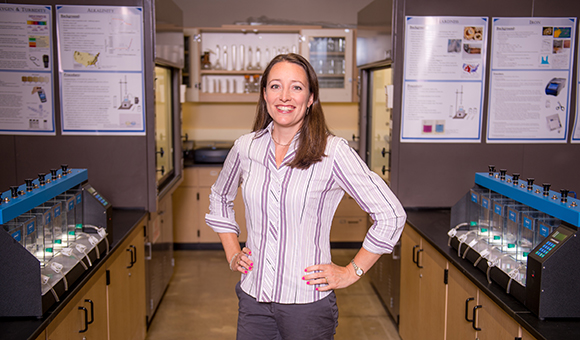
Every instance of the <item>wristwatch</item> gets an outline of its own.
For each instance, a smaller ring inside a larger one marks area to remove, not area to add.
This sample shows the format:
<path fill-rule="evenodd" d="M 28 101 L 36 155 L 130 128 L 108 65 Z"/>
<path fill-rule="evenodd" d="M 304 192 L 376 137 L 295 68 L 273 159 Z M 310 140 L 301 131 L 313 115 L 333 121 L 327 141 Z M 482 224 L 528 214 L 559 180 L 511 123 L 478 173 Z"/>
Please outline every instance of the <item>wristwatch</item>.
<path fill-rule="evenodd" d="M 362 277 L 364 274 L 365 273 L 363 269 L 357 266 L 353 259 L 351 262 L 355 271 L 355 274 L 360 277 Z"/>

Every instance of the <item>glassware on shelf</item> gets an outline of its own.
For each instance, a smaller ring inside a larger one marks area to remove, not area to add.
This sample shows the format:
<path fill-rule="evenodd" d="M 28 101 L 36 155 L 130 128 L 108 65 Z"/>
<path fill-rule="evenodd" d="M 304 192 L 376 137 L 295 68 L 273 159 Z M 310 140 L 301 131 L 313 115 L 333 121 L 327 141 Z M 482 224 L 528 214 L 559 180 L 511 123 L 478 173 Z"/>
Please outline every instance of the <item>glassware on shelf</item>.
<path fill-rule="evenodd" d="M 244 75 L 244 93 L 246 93 L 246 94 L 251 92 L 251 88 L 250 75 Z"/>
<path fill-rule="evenodd" d="M 234 70 L 238 70 L 237 57 L 236 49 L 236 45 L 234 43 L 231 47 L 231 69 Z"/>
<path fill-rule="evenodd" d="M 247 63 L 246 70 L 253 70 L 253 63 L 252 46 L 248 47 L 247 58 Z"/>
<path fill-rule="evenodd" d="M 260 80 L 259 82 L 260 76 L 258 75 L 254 75 L 253 78 L 252 88 L 252 92 L 259 92 L 260 86 Z"/>
<path fill-rule="evenodd" d="M 241 43 L 239 50 L 239 70 L 244 70 L 245 68 L 245 46 L 242 44 Z"/>
<path fill-rule="evenodd" d="M 270 52 L 268 48 L 266 48 L 265 51 L 265 63 L 267 64 L 273 59 L 271 58 L 270 57 Z"/>
<path fill-rule="evenodd" d="M 327 45 L 326 50 L 330 52 L 334 52 L 336 47 L 334 39 L 330 38 L 329 38 L 327 42 Z"/>
<path fill-rule="evenodd" d="M 261 64 L 261 52 L 259 47 L 257 47 L 256 50 L 255 66 L 254 69 L 256 70 L 260 70 L 262 69 Z"/>
<path fill-rule="evenodd" d="M 227 47 L 225 44 L 223 47 L 223 65 L 226 70 L 232 70 L 231 66 L 228 62 L 228 58 Z"/>
<path fill-rule="evenodd" d="M 217 44 L 215 53 L 216 55 L 216 61 L 214 67 L 215 70 L 221 70 L 222 68 L 222 66 L 220 62 L 221 55 L 220 50 L 220 46 L 218 45 Z"/>

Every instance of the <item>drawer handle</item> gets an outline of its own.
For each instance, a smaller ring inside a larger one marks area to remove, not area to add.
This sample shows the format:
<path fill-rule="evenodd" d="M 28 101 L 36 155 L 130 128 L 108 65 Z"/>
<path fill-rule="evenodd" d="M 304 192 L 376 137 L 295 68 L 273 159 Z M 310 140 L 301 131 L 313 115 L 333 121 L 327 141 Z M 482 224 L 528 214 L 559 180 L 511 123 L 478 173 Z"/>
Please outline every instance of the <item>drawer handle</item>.
<path fill-rule="evenodd" d="M 84 329 L 80 330 L 79 329 L 79 333 L 83 333 L 87 331 L 88 329 L 88 313 L 87 309 L 83 306 L 78 307 L 79 310 L 83 310 L 84 312 L 84 316 L 85 324 Z"/>
<path fill-rule="evenodd" d="M 419 265 L 419 253 L 423 252 L 424 251 L 423 249 L 419 249 L 418 251 L 417 249 L 417 260 L 416 264 L 418 268 L 423 268 L 423 266 L 421 265 Z"/>
<path fill-rule="evenodd" d="M 413 252 L 412 256 L 413 254 L 412 262 L 416 264 L 418 264 L 418 259 L 416 259 L 416 255 L 417 253 L 416 248 L 420 247 L 421 246 L 417 245 L 413 247 L 412 252 L 413 250 Z"/>
<path fill-rule="evenodd" d="M 472 325 L 473 329 L 477 331 L 481 331 L 481 328 L 477 327 L 476 327 L 475 323 L 476 321 L 477 309 L 482 308 L 482 306 L 480 305 L 475 305 L 473 309 L 473 314 Z"/>
<path fill-rule="evenodd" d="M 91 325 L 94 321 L 94 306 L 93 301 L 89 299 L 85 299 L 85 303 L 86 302 L 90 303 L 91 307 L 91 313 L 90 311 L 91 316 L 91 320 L 87 322 L 87 324 Z"/>
<path fill-rule="evenodd" d="M 470 320 L 468 317 L 468 312 L 469 308 L 468 306 L 470 301 L 473 301 L 474 299 L 475 298 L 471 297 L 467 299 L 466 298 L 465 307 L 465 320 L 468 322 L 473 322 L 473 320 Z"/>
<path fill-rule="evenodd" d="M 126 267 L 128 268 L 132 268 L 134 263 L 134 254 L 133 249 L 129 248 L 127 248 L 126 251 L 130 252 L 130 264 Z"/>

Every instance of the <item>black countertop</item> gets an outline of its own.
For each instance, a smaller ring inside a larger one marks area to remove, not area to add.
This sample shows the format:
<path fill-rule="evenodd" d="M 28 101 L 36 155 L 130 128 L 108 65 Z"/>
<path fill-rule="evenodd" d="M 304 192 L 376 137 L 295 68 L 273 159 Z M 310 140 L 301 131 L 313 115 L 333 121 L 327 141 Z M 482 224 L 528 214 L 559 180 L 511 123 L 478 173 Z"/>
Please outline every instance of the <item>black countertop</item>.
<path fill-rule="evenodd" d="M 107 256 L 103 257 L 81 276 L 72 289 L 63 296 L 61 302 L 57 303 L 47 312 L 41 318 L 29 317 L 4 317 L 0 318 L 0 339 L 5 340 L 19 340 L 28 339 L 35 340 L 48 325 L 93 275 L 106 261 L 107 259 L 126 238 L 134 228 L 138 227 L 138 223 L 142 218 L 146 216 L 147 212 L 141 209 L 113 209 L 112 217 L 113 239 L 110 252 Z"/>
<path fill-rule="evenodd" d="M 450 209 L 407 209 L 407 222 L 425 239 L 433 246 L 451 263 L 455 266 L 509 315 L 533 336 L 537 339 L 551 340 L 580 339 L 580 319 L 551 319 L 541 320 L 520 302 L 506 292 L 501 286 L 494 282 L 488 283 L 486 274 L 477 268 L 470 262 L 457 256 L 457 250 L 449 246 L 447 232 L 450 228 Z"/>

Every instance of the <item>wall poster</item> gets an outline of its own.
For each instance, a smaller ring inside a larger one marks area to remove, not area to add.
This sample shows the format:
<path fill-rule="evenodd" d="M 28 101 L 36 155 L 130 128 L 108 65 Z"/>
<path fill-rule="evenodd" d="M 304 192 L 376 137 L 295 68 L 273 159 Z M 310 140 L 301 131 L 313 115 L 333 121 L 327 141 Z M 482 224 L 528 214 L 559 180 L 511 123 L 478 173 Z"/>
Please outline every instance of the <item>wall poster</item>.
<path fill-rule="evenodd" d="M 53 88 L 52 16 L 52 6 L 40 5 L 0 4 L 0 134 L 7 135 L 56 135 L 55 130 Z"/>
<path fill-rule="evenodd" d="M 580 143 L 580 124 L 578 120 L 580 117 L 580 107 L 579 103 L 580 97 L 580 69 L 578 66 L 580 66 L 580 50 L 578 54 L 577 70 L 577 78 L 576 91 L 577 89 L 576 98 L 576 114 L 574 122 L 574 126 L 572 134 L 571 143 Z M 580 45 L 578 48 L 580 49 Z"/>
<path fill-rule="evenodd" d="M 58 5 L 56 9 L 59 62 L 60 92 L 62 107 L 62 121 L 61 126 L 63 135 L 145 135 L 144 79 L 143 44 L 143 11 L 141 7 L 71 6 Z"/>
<path fill-rule="evenodd" d="M 482 111 L 484 88 L 488 21 L 488 17 L 406 17 L 405 34 L 405 46 L 401 138 L 401 142 L 476 143 L 481 141 Z"/>
<path fill-rule="evenodd" d="M 489 93 L 487 143 L 566 143 L 569 124 L 569 110 L 576 24 L 576 18 L 493 18 L 490 70 L 490 89 Z"/>

